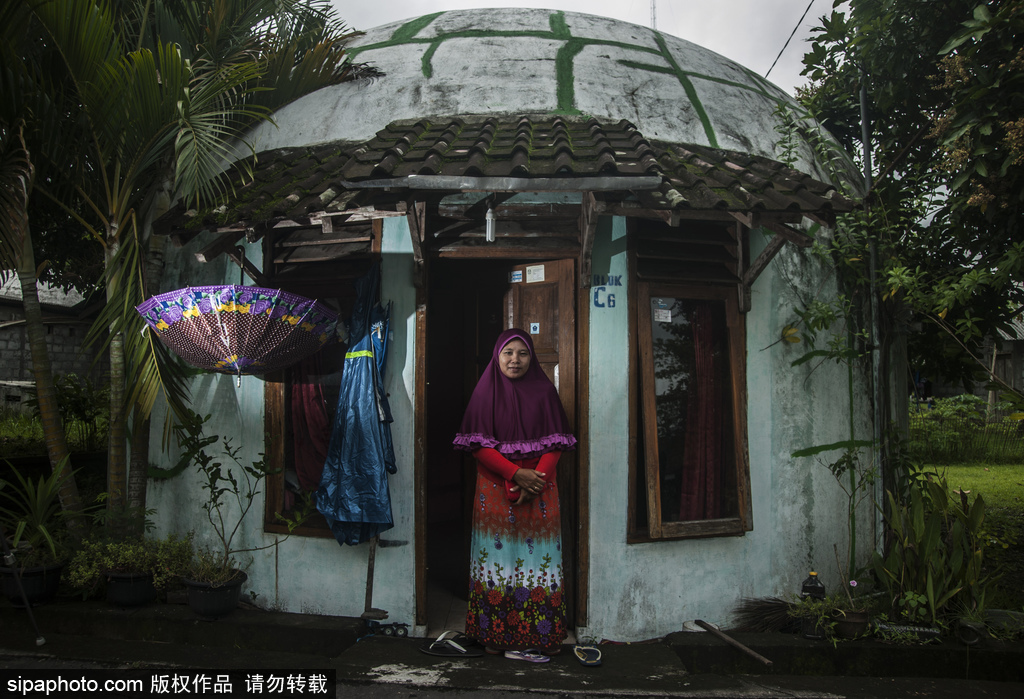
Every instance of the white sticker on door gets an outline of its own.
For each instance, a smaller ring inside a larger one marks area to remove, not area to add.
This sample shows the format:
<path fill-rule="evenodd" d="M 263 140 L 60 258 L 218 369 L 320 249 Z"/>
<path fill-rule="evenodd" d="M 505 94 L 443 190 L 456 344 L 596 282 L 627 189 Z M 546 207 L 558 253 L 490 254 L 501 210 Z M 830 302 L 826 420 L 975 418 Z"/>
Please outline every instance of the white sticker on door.
<path fill-rule="evenodd" d="M 545 269 L 544 265 L 526 266 L 526 282 L 528 283 L 543 282 L 545 278 Z"/>
<path fill-rule="evenodd" d="M 530 334 L 535 335 L 540 333 L 539 323 L 530 323 Z"/>
<path fill-rule="evenodd" d="M 513 270 L 510 275 L 510 283 L 519 283 L 523 281 L 523 275 L 521 270 Z"/>

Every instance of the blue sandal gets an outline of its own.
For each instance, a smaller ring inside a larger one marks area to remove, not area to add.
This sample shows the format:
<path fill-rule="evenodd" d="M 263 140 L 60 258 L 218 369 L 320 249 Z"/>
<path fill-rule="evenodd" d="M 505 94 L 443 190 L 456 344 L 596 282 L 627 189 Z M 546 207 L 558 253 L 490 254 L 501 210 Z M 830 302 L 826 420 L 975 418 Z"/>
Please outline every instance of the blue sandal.
<path fill-rule="evenodd" d="M 534 663 L 546 663 L 550 661 L 550 658 L 534 649 L 527 649 L 522 651 L 512 650 L 505 651 L 504 657 L 508 659 L 519 660 Z"/>
<path fill-rule="evenodd" d="M 601 659 L 602 655 L 600 649 L 594 646 L 588 646 L 576 645 L 573 649 L 574 655 L 581 664 L 585 666 L 597 666 L 601 665 Z"/>

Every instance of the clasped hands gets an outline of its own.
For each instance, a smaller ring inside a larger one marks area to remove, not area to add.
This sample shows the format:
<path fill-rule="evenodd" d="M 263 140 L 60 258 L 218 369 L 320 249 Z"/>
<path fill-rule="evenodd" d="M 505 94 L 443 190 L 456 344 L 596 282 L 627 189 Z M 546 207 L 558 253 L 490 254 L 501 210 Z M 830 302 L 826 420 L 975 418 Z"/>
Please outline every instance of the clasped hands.
<path fill-rule="evenodd" d="M 510 488 L 511 492 L 521 491 L 520 497 L 514 504 L 523 504 L 531 501 L 541 494 L 547 483 L 543 475 L 532 469 L 519 468 L 514 474 L 512 479 L 515 485 Z"/>

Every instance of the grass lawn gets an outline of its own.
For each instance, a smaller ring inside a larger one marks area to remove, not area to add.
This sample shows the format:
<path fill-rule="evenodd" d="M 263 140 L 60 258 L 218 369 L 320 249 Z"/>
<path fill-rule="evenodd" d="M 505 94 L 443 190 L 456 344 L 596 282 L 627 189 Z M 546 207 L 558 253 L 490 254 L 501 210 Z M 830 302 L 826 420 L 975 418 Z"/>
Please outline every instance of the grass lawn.
<path fill-rule="evenodd" d="M 926 467 L 944 474 L 952 492 L 963 488 L 971 501 L 980 494 L 986 503 L 986 517 L 984 529 L 990 537 L 991 546 L 985 551 L 986 559 L 999 566 L 1003 576 L 996 585 L 990 588 L 995 594 L 987 606 L 994 608 L 1024 609 L 1024 464 L 999 464 L 975 462 L 955 465 L 939 465 Z"/>

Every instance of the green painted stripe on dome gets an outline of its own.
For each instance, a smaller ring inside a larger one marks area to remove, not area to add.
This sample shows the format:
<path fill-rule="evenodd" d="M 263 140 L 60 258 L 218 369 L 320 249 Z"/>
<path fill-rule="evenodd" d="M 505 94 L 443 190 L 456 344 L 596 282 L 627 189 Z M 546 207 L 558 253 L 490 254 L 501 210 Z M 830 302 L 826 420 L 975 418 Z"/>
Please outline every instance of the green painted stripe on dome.
<path fill-rule="evenodd" d="M 565 40 L 571 39 L 572 35 L 565 21 L 564 11 L 555 11 L 549 17 L 549 26 L 553 35 L 557 38 Z"/>
<path fill-rule="evenodd" d="M 575 92 L 574 59 L 582 51 L 586 44 L 582 39 L 568 39 L 557 53 L 555 62 L 556 70 L 556 88 L 557 108 L 562 113 L 578 113 L 575 103 Z"/>
<path fill-rule="evenodd" d="M 416 38 L 417 34 L 431 24 L 436 19 L 446 13 L 442 11 L 420 17 L 413 19 L 399 27 L 392 35 L 392 41 L 399 42 L 407 41 Z"/>
<path fill-rule="evenodd" d="M 433 37 L 417 37 L 419 33 L 446 12 L 438 12 L 411 20 L 402 25 L 385 41 L 349 49 L 349 53 L 354 56 L 365 51 L 412 44 L 425 44 L 429 46 L 421 58 L 421 71 L 425 78 L 433 77 L 433 56 L 444 42 L 453 39 L 478 38 L 518 38 L 531 37 L 565 42 L 557 51 L 555 60 L 556 82 L 556 114 L 581 114 L 575 103 L 575 59 L 587 46 L 607 46 L 656 55 L 666 61 L 667 67 L 624 59 L 617 60 L 619 64 L 637 70 L 674 75 L 690 101 L 712 147 L 718 147 L 717 137 L 710 119 L 700 99 L 693 80 L 704 80 L 745 90 L 776 100 L 766 89 L 771 83 L 741 66 L 754 84 L 747 84 L 696 72 L 683 70 L 676 61 L 660 32 L 652 31 L 658 49 L 617 41 L 573 36 L 562 11 L 554 11 L 549 16 L 549 30 L 491 30 L 473 29 L 439 34 Z"/>
<path fill-rule="evenodd" d="M 664 57 L 676 72 L 676 76 L 687 95 L 695 111 L 703 126 L 710 146 L 718 148 L 717 138 L 712 125 L 694 86 L 687 75 L 681 69 L 668 49 L 663 36 L 660 32 L 654 32 L 655 39 Z"/>

